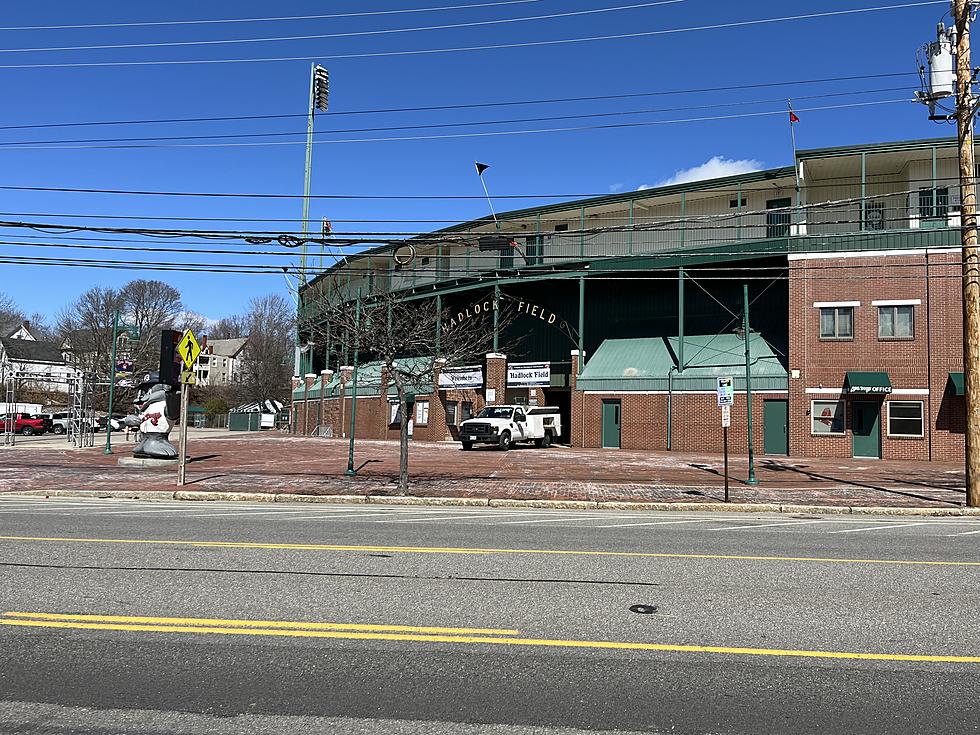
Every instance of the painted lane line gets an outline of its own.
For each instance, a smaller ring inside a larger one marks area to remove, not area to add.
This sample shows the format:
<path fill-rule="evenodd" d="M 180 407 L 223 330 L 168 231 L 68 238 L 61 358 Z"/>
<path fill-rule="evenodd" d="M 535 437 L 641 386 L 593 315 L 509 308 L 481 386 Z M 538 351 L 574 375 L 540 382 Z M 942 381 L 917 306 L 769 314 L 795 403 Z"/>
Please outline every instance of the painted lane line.
<path fill-rule="evenodd" d="M 729 526 L 718 528 L 711 528 L 706 530 L 713 532 L 716 531 L 743 530 L 784 526 L 794 526 L 824 523 L 824 520 L 813 520 L 811 521 L 798 521 L 760 524 L 737 526 Z"/>
<path fill-rule="evenodd" d="M 883 525 L 862 527 L 861 528 L 832 531 L 826 532 L 829 534 L 852 533 L 857 532 L 883 530 L 890 530 L 895 528 L 914 527 L 912 526 L 928 525 L 928 522 L 916 522 L 918 523 L 896 524 L 887 523 Z"/>
<path fill-rule="evenodd" d="M 75 537 L 41 537 L 2 535 L 0 541 L 35 543 L 73 543 L 92 544 L 170 546 L 180 547 L 261 550 L 279 550 L 333 552 L 376 552 L 418 554 L 475 555 L 516 555 L 678 559 L 734 561 L 864 564 L 908 566 L 940 566 L 980 568 L 980 561 L 927 560 L 923 559 L 892 559 L 748 555 L 623 551 L 524 548 L 392 546 L 374 545 L 289 544 L 285 543 L 162 539 L 126 539 Z"/>
<path fill-rule="evenodd" d="M 484 520 L 478 516 L 471 514 L 462 516 L 448 516 L 421 518 L 405 518 L 378 520 L 373 522 L 380 523 L 428 523 L 459 520 Z M 519 516 L 523 513 L 513 513 L 509 514 L 496 514 L 491 517 L 495 518 Z"/>
<path fill-rule="evenodd" d="M 980 529 L 974 530 L 965 532 L 961 532 L 953 534 L 948 534 L 947 537 L 956 536 L 964 536 L 969 535 L 980 534 Z"/>
<path fill-rule="evenodd" d="M 546 523 L 569 522 L 579 522 L 584 519 L 574 517 L 564 517 L 560 518 L 552 518 L 512 521 L 505 521 L 498 523 L 492 523 L 487 525 L 508 525 L 531 524 Z"/>
<path fill-rule="evenodd" d="M 521 631 L 514 629 L 496 629 L 394 625 L 261 620 L 128 616 L 111 616 L 76 614 L 42 613 L 7 611 L 2 614 L 3 618 L 9 618 L 90 623 L 122 623 L 145 624 L 160 626 L 198 625 L 216 628 L 247 628 L 305 630 L 331 630 L 377 632 L 398 632 L 438 634 L 518 635 Z"/>
<path fill-rule="evenodd" d="M 26 627 L 168 633 L 188 633 L 358 640 L 404 641 L 425 643 L 478 644 L 515 646 L 669 652 L 730 655 L 890 661 L 936 663 L 959 663 L 980 664 L 980 656 L 872 653 L 858 652 L 731 647 L 704 645 L 686 645 L 628 642 L 469 636 L 355 632 L 324 630 L 298 630 L 206 627 L 189 625 L 164 626 L 145 624 L 121 624 L 34 620 L 0 619 L 0 625 Z"/>
<path fill-rule="evenodd" d="M 715 521 L 715 519 L 691 519 L 689 520 L 661 521 L 633 523 L 606 525 L 598 525 L 590 526 L 590 528 L 615 528 L 628 527 L 647 526 L 668 525 L 698 523 L 703 523 Z"/>

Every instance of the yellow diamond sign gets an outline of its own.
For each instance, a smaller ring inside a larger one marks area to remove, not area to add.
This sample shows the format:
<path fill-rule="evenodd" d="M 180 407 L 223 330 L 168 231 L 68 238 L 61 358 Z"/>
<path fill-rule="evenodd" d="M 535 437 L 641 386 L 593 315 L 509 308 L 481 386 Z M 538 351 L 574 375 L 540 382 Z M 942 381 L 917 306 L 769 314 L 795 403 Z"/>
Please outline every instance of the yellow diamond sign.
<path fill-rule="evenodd" d="M 201 348 L 192 331 L 189 328 L 182 337 L 177 346 L 178 353 L 187 368 L 191 368 L 194 364 L 201 352 Z"/>

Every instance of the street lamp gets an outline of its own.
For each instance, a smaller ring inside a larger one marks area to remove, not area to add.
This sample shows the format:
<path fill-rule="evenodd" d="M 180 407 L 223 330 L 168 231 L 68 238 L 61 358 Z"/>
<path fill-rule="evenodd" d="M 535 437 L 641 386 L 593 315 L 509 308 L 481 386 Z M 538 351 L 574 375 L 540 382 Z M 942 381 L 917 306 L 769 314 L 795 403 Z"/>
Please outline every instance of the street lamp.
<path fill-rule="evenodd" d="M 306 264 L 308 249 L 306 238 L 308 233 L 310 192 L 314 122 L 314 116 L 316 111 L 326 112 L 328 108 L 329 84 L 329 74 L 326 69 L 314 63 L 311 68 L 308 123 L 304 183 L 304 192 L 302 222 L 302 242 L 300 260 L 300 285 L 305 284 L 307 279 Z M 322 245 L 321 247 L 321 267 L 322 265 Z"/>

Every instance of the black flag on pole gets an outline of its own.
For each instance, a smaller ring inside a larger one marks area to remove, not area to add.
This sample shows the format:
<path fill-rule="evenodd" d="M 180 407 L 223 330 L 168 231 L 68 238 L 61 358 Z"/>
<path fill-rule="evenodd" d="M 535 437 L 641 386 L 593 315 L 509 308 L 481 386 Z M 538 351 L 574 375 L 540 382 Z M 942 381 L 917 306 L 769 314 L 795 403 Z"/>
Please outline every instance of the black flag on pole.
<path fill-rule="evenodd" d="M 481 163 L 479 162 L 475 162 L 476 169 L 479 176 L 482 176 L 483 172 L 490 167 L 488 164 Z"/>

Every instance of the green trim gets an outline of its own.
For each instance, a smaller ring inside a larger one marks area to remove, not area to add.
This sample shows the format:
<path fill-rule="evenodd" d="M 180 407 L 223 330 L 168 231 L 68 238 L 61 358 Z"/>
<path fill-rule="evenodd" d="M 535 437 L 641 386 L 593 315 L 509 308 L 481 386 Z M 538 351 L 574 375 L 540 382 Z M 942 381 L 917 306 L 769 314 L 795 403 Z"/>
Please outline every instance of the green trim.
<path fill-rule="evenodd" d="M 965 377 L 964 372 L 949 372 L 948 380 L 952 387 L 952 391 L 954 395 L 959 396 L 965 395 Z"/>
<path fill-rule="evenodd" d="M 841 146 L 801 150 L 797 151 L 797 160 L 857 155 L 863 152 L 868 153 L 883 153 L 927 149 L 933 146 L 940 148 L 957 147 L 957 141 L 955 137 L 939 138 L 921 139 Z"/>

